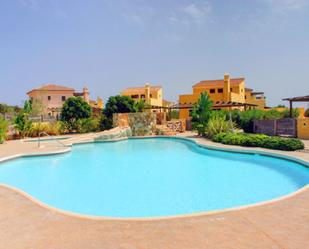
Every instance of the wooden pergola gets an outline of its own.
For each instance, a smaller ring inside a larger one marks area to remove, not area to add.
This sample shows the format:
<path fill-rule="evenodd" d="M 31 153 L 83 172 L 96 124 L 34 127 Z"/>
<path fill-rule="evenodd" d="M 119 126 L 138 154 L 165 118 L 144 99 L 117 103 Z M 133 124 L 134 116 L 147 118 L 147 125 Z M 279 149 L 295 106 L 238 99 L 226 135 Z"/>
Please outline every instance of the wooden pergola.
<path fill-rule="evenodd" d="M 293 112 L 293 102 L 309 102 L 309 95 L 305 96 L 302 96 L 290 98 L 286 98 L 282 100 L 287 101 L 289 101 L 290 115 L 291 118 L 293 115 L 292 116 Z"/>
<path fill-rule="evenodd" d="M 217 102 L 213 102 L 212 109 L 216 109 L 234 107 L 244 107 L 245 110 L 249 109 L 254 108 L 258 105 L 254 104 L 246 103 L 235 102 L 232 102 L 218 101 Z M 171 110 L 175 110 L 186 109 L 192 110 L 194 105 L 192 104 L 176 104 L 168 107 L 156 106 L 150 106 L 144 109 L 159 109 L 161 112 L 162 108 L 163 110 L 167 110 L 170 112 Z"/>

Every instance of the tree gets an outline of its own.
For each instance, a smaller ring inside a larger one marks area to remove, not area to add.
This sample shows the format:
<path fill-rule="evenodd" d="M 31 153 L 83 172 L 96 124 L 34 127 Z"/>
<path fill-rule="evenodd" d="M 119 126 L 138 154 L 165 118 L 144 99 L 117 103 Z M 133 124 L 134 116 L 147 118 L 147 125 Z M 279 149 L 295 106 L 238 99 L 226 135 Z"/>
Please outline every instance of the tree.
<path fill-rule="evenodd" d="M 28 113 L 29 115 L 32 109 L 31 102 L 30 100 L 26 100 L 24 103 L 24 107 L 23 108 L 24 112 Z"/>
<path fill-rule="evenodd" d="M 110 96 L 103 111 L 103 114 L 100 125 L 101 129 L 104 130 L 112 128 L 113 120 L 113 114 L 116 113 L 128 113 L 135 112 L 139 111 L 142 107 L 142 104 L 135 104 L 134 100 L 130 97 L 117 95 L 117 96 Z"/>
<path fill-rule="evenodd" d="M 4 142 L 7 137 L 8 127 L 8 122 L 4 119 L 1 117 L 0 118 L 0 144 Z"/>
<path fill-rule="evenodd" d="M 43 101 L 37 100 L 39 99 L 35 99 L 30 101 L 30 107 L 31 109 L 30 114 L 34 116 L 38 116 L 43 114 L 44 112 L 44 106 L 42 102 Z"/>
<path fill-rule="evenodd" d="M 91 106 L 80 97 L 71 97 L 67 99 L 63 105 L 60 117 L 61 121 L 65 123 L 66 127 L 70 132 L 76 130 L 78 130 L 78 126 L 80 122 L 80 120 L 85 119 L 91 117 L 92 111 Z"/>
<path fill-rule="evenodd" d="M 201 93 L 200 97 L 197 103 L 193 106 L 192 115 L 192 122 L 193 128 L 197 130 L 199 135 L 205 135 L 207 124 L 211 114 L 212 102 L 207 94 L 208 93 Z"/>
<path fill-rule="evenodd" d="M 20 111 L 14 120 L 14 126 L 15 128 L 19 133 L 22 139 L 23 138 L 24 138 L 31 129 L 32 125 L 32 123 L 29 119 L 29 115 L 31 111 L 31 102 L 28 100 L 26 100 L 24 104 L 24 108 Z"/>
<path fill-rule="evenodd" d="M 0 113 L 3 114 L 8 113 L 9 109 L 9 106 L 6 104 L 4 104 L 0 103 Z"/>
<path fill-rule="evenodd" d="M 133 108 L 134 112 L 143 112 L 148 105 L 146 104 L 145 100 L 141 99 L 142 100 L 134 101 Z"/>
<path fill-rule="evenodd" d="M 103 110 L 103 114 L 108 118 L 112 118 L 112 117 L 114 113 L 127 113 L 134 112 L 134 101 L 131 97 L 118 95 L 116 96 L 111 96 L 107 101 L 105 109 Z"/>
<path fill-rule="evenodd" d="M 13 114 L 15 111 L 16 113 L 20 111 L 21 108 L 17 106 L 12 106 L 2 103 L 0 103 L 0 113 L 4 115 L 5 114 Z M 19 109 L 18 111 L 16 110 Z"/>
<path fill-rule="evenodd" d="M 23 110 L 17 115 L 14 121 L 14 125 L 15 129 L 19 132 L 21 138 L 24 138 L 31 129 L 32 125 L 32 123 L 29 119 L 29 113 Z"/>

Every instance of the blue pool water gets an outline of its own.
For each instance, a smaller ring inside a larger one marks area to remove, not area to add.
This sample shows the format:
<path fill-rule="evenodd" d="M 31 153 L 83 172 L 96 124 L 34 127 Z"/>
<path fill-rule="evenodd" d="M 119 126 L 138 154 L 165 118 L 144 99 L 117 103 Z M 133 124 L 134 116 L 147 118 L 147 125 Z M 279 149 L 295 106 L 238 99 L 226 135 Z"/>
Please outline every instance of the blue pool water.
<path fill-rule="evenodd" d="M 124 217 L 145 217 L 177 215 L 203 211 L 216 210 L 250 204 L 268 200 L 288 194 L 309 183 L 309 169 L 294 162 L 265 156 L 223 152 L 201 148 L 191 142 L 179 139 L 157 138 L 149 139 L 132 139 L 119 142 L 86 144 L 74 146 L 72 152 L 60 155 L 22 158 L 7 162 L 0 165 L 0 182 L 19 188 L 41 201 L 57 208 L 78 213 L 99 216 Z"/>

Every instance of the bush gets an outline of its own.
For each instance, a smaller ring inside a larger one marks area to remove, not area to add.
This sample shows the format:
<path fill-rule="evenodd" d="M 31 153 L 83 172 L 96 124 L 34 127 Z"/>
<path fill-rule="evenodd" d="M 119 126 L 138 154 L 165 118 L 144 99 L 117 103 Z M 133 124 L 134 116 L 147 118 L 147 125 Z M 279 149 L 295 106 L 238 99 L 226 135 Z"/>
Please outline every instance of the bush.
<path fill-rule="evenodd" d="M 103 130 L 107 130 L 112 128 L 113 124 L 113 114 L 118 113 L 129 113 L 141 111 L 145 106 L 145 103 L 142 101 L 137 102 L 139 103 L 135 103 L 134 101 L 131 97 L 127 96 L 123 96 L 117 95 L 118 96 L 113 96 L 109 97 L 109 98 L 102 113 L 102 116 L 100 120 L 100 129 Z"/>
<path fill-rule="evenodd" d="M 304 114 L 305 117 L 309 117 L 309 108 L 307 109 L 306 110 Z"/>
<path fill-rule="evenodd" d="M 66 128 L 69 132 L 74 131 L 78 131 L 80 125 L 80 121 L 79 120 L 91 118 L 92 110 L 89 104 L 86 102 L 80 97 L 71 97 L 67 99 L 63 105 L 61 113 L 61 121 L 63 121 L 66 127 Z"/>
<path fill-rule="evenodd" d="M 272 109 L 274 110 L 267 110 L 269 111 L 261 110 L 250 110 L 239 112 L 241 111 L 234 110 L 230 112 L 232 117 L 232 119 L 239 127 L 243 129 L 244 132 L 249 133 L 253 133 L 253 121 L 256 120 L 271 120 L 283 118 L 287 118 L 290 116 L 289 109 L 287 109 L 283 111 L 279 111 Z M 298 109 L 293 109 L 293 117 L 298 117 L 299 113 Z"/>
<path fill-rule="evenodd" d="M 201 92 L 198 102 L 193 106 L 192 115 L 192 125 L 193 129 L 197 130 L 199 135 L 204 136 L 206 131 L 208 121 L 209 121 L 212 111 L 211 112 L 212 102 L 210 98 L 207 94 L 206 92 L 202 93 Z"/>
<path fill-rule="evenodd" d="M 304 149 L 304 145 L 302 141 L 298 139 L 294 138 L 290 138 L 272 137 L 266 135 L 260 134 L 233 133 L 221 133 L 216 135 L 212 139 L 213 142 L 219 142 L 224 144 L 244 146 L 249 147 L 259 147 L 278 150 L 291 151 L 297 150 Z"/>
<path fill-rule="evenodd" d="M 206 132 L 208 137 L 210 137 L 210 138 L 217 134 L 222 133 L 232 132 L 236 127 L 235 123 L 225 120 L 227 119 L 225 115 L 221 113 L 217 113 L 211 117 L 207 124 Z"/>
<path fill-rule="evenodd" d="M 286 109 L 281 112 L 281 117 L 284 118 L 290 118 L 290 110 L 288 109 Z M 292 112 L 292 117 L 295 118 L 299 117 L 299 111 L 298 109 L 294 109 L 293 107 Z"/>
<path fill-rule="evenodd" d="M 38 122 L 34 123 L 32 123 L 29 133 L 29 136 L 32 137 L 38 137 L 40 133 L 47 133 L 49 135 L 57 135 L 61 134 L 61 126 L 60 122 L 54 123 L 42 122 L 44 123 Z M 44 134 L 40 134 L 42 135 Z"/>
<path fill-rule="evenodd" d="M 14 125 L 15 129 L 19 132 L 20 137 L 23 138 L 27 135 L 28 135 L 30 131 L 32 126 L 32 122 L 29 120 L 29 116 L 27 112 L 23 110 L 23 111 L 20 112 L 14 120 Z"/>
<path fill-rule="evenodd" d="M 8 127 L 8 122 L 4 119 L 1 117 L 0 118 L 0 144 L 4 142 L 5 141 L 7 137 Z"/>
<path fill-rule="evenodd" d="M 287 151 L 292 151 L 297 150 L 304 149 L 304 145 L 302 141 L 298 139 L 294 138 L 282 139 L 284 138 L 276 137 L 269 137 L 264 140 L 264 142 L 263 147 L 265 148 L 282 150 Z"/>
<path fill-rule="evenodd" d="M 100 122 L 99 125 L 100 130 L 102 131 L 111 129 L 113 126 L 113 120 L 112 118 L 108 118 L 103 114 L 102 114 L 99 121 Z"/>
<path fill-rule="evenodd" d="M 87 119 L 80 119 L 78 122 L 78 127 L 77 131 L 81 133 L 94 132 L 99 131 L 100 129 L 100 120 L 98 119 L 89 118 Z"/>
<path fill-rule="evenodd" d="M 259 110 L 249 110 L 240 113 L 239 123 L 241 128 L 246 132 L 252 133 L 253 131 L 253 120 L 259 120 L 263 118 L 263 111 Z"/>

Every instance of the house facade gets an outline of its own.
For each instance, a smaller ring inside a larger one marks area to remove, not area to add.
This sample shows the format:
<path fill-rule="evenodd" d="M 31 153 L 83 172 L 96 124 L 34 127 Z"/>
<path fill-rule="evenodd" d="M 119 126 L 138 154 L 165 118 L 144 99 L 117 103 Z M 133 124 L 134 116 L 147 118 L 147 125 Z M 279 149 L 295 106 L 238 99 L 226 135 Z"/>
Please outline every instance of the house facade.
<path fill-rule="evenodd" d="M 232 103 L 245 104 L 243 103 L 258 105 L 255 107 L 262 110 L 265 106 L 265 96 L 261 93 L 257 94 L 251 89 L 245 88 L 245 78 L 230 78 L 230 74 L 225 74 L 223 79 L 217 80 L 204 80 L 192 86 L 193 92 L 192 94 L 187 94 L 179 95 L 179 105 L 193 105 L 197 102 L 199 98 L 201 93 L 206 92 L 210 98 L 214 103 Z M 179 110 L 179 118 L 186 119 L 190 117 L 190 108 L 185 108 Z M 244 106 L 240 106 L 236 107 L 224 107 L 221 109 L 238 109 L 243 110 Z"/>
<path fill-rule="evenodd" d="M 76 92 L 75 89 L 59 85 L 51 84 L 47 84 L 40 87 L 33 89 L 27 93 L 28 97 L 33 101 L 37 101 L 42 104 L 43 110 L 43 114 L 53 117 L 59 117 L 63 104 L 69 97 L 79 96 L 81 97 L 93 108 L 103 109 L 103 103 L 102 99 L 98 97 L 96 101 L 90 100 L 90 94 L 88 88 L 84 87 L 82 92 Z"/>
<path fill-rule="evenodd" d="M 164 101 L 163 100 L 163 91 L 161 86 L 151 86 L 150 83 L 146 83 L 144 87 L 135 87 L 127 88 L 121 92 L 122 97 L 123 96 L 128 96 L 132 98 L 133 100 L 137 101 L 144 100 L 146 104 L 152 107 L 157 107 L 152 109 L 153 113 L 160 109 L 158 108 L 164 106 L 164 103 L 169 103 Z"/>

